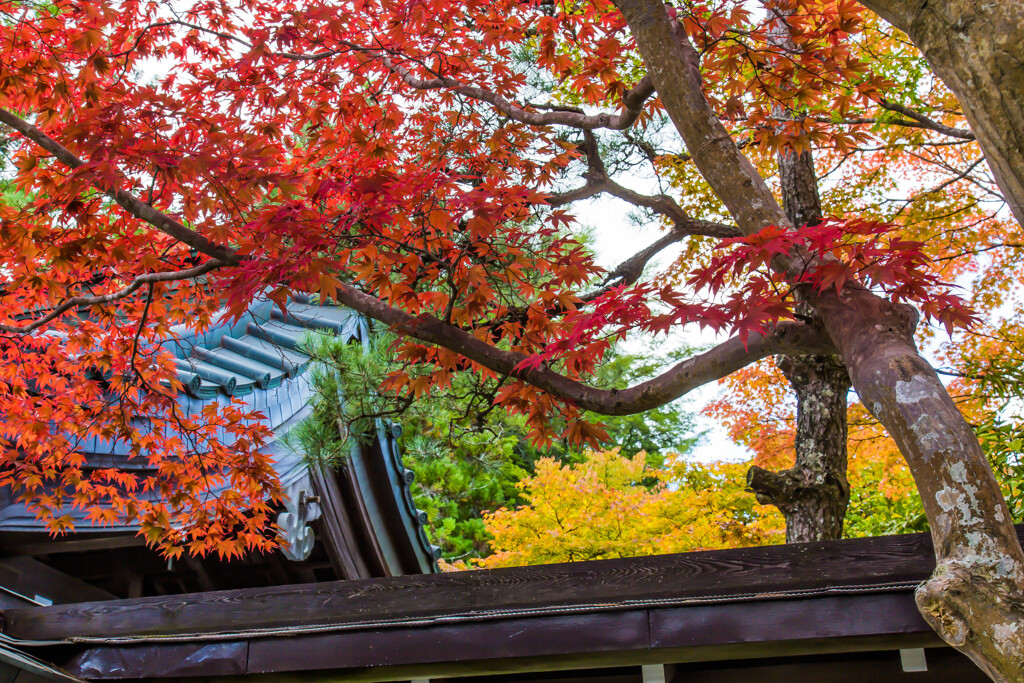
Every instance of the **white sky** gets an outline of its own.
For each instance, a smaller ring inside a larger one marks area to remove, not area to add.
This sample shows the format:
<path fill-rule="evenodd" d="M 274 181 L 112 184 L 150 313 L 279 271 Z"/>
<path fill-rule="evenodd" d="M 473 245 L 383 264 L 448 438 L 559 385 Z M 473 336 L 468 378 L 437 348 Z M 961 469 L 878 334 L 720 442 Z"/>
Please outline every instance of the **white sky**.
<path fill-rule="evenodd" d="M 662 234 L 655 225 L 637 226 L 629 219 L 630 205 L 616 198 L 603 196 L 574 204 L 571 210 L 581 225 L 593 229 L 594 245 L 599 266 L 612 268 L 654 241 Z M 706 437 L 692 450 L 692 455 L 699 461 L 728 460 L 749 460 L 752 456 L 749 450 L 733 442 L 722 427 L 715 421 L 697 414 L 721 393 L 717 381 L 697 389 L 682 399 L 687 410 L 695 415 L 698 429 L 706 431 Z M 717 336 L 709 330 L 700 331 L 694 328 L 676 332 L 668 339 L 696 346 L 717 343 L 725 340 L 724 336 Z M 680 253 L 682 247 L 668 248 L 648 267 L 653 270 L 668 264 Z M 643 353 L 644 340 L 627 340 L 624 346 L 627 352 Z"/>

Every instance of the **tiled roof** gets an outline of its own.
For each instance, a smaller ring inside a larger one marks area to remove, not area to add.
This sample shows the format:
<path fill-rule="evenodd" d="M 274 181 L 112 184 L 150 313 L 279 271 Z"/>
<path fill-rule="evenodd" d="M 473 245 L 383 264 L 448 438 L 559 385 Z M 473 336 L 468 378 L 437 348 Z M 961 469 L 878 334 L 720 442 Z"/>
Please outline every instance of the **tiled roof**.
<path fill-rule="evenodd" d="M 163 346 L 175 355 L 179 378 L 190 396 L 201 399 L 208 399 L 219 395 L 240 397 L 277 388 L 288 380 L 302 375 L 310 361 L 310 357 L 299 349 L 301 341 L 312 330 L 324 330 L 348 340 L 364 338 L 366 331 L 365 322 L 351 310 L 292 301 L 283 312 L 272 302 L 260 302 L 234 324 L 217 325 L 200 335 L 185 330 L 164 342 Z"/>
<path fill-rule="evenodd" d="M 271 301 L 256 302 L 239 321 L 223 321 L 200 334 L 183 326 L 160 344 L 175 356 L 177 375 L 184 388 L 178 400 L 186 414 L 196 415 L 210 402 L 226 403 L 236 398 L 264 414 L 276 438 L 264 449 L 270 454 L 285 490 L 308 475 L 308 466 L 303 456 L 286 443 L 285 435 L 309 414 L 308 402 L 313 392 L 308 371 L 312 358 L 301 350 L 302 340 L 314 330 L 326 331 L 348 341 L 365 340 L 369 332 L 364 320 L 352 311 L 334 306 L 323 306 L 303 300 L 292 300 L 283 311 Z M 380 449 L 391 490 L 397 504 L 398 519 L 387 526 L 405 529 L 426 572 L 433 570 L 436 549 L 430 545 L 423 530 L 424 514 L 415 508 L 408 486 L 412 475 L 403 465 L 390 429 L 379 430 Z M 94 438 L 80 446 L 91 466 L 144 469 L 148 466 L 143 459 L 128 460 L 126 443 Z M 21 503 L 12 503 L 0 508 L 0 531 L 43 532 L 45 526 Z M 110 527 L 94 527 L 84 522 L 84 510 L 67 509 L 77 520 L 76 532 L 111 532 Z M 353 458 L 360 461 L 378 450 L 354 446 Z M 219 435 L 223 443 L 230 443 L 231 435 L 226 432 Z"/>

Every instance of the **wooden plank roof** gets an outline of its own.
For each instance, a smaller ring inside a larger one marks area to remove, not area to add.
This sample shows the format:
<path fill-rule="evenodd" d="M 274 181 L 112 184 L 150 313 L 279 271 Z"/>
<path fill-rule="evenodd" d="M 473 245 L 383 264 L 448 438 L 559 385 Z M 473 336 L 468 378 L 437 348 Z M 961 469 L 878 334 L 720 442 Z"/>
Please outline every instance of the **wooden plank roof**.
<path fill-rule="evenodd" d="M 583 657 L 594 666 L 618 662 L 687 661 L 942 645 L 914 607 L 913 588 L 935 568 L 929 535 L 911 535 L 420 576 L 415 576 L 9 610 L 3 612 L 3 635 L 20 641 L 67 644 L 81 648 L 66 664 L 73 673 L 91 678 L 138 678 L 153 674 L 151 662 L 188 661 L 191 675 L 225 675 L 318 670 L 345 671 L 345 680 L 383 680 L 474 671 L 510 671 L 562 666 Z"/>
<path fill-rule="evenodd" d="M 609 612 L 627 609 L 736 603 L 797 598 L 908 592 L 935 568 L 930 537 L 926 533 L 865 539 L 676 554 L 647 557 L 299 585 L 10 610 L 4 612 L 4 633 L 20 639 L 96 643 L 215 639 L 388 628 L 439 623 L 475 622 L 544 615 Z"/>

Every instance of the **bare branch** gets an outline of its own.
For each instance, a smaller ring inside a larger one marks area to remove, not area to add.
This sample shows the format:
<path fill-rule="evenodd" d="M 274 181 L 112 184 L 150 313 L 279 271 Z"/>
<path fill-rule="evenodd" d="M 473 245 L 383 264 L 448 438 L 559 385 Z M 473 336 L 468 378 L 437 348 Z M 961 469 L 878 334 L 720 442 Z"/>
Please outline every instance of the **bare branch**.
<path fill-rule="evenodd" d="M 916 201 L 931 194 L 937 193 L 949 186 L 959 181 L 964 179 L 978 166 L 984 161 L 984 157 L 980 157 L 966 168 L 962 171 L 959 171 L 952 177 L 931 188 L 919 192 L 907 199 L 897 213 L 897 216 L 901 214 Z"/>
<path fill-rule="evenodd" d="M 674 230 L 666 234 L 644 249 L 624 261 L 610 271 L 604 282 L 619 285 L 629 285 L 635 283 L 641 276 L 644 269 L 651 259 L 666 248 L 681 241 L 693 233 Z M 585 302 L 597 297 L 592 294 L 581 297 Z"/>
<path fill-rule="evenodd" d="M 579 303 L 587 304 L 610 292 L 615 287 L 632 285 L 641 277 L 644 269 L 651 259 L 665 248 L 686 238 L 690 234 L 674 230 L 664 235 L 653 243 L 624 261 L 609 272 L 598 289 L 579 295 Z M 513 321 L 525 321 L 531 306 L 514 307 L 499 317 L 488 321 L 477 329 L 493 330 L 501 325 Z M 563 305 L 552 305 L 543 312 L 553 319 L 570 313 L 573 309 Z"/>
<path fill-rule="evenodd" d="M 584 141 L 580 146 L 587 159 L 588 169 L 585 174 L 586 184 L 579 188 L 567 192 L 550 195 L 547 204 L 557 207 L 604 193 L 614 196 L 635 206 L 649 209 L 669 219 L 674 225 L 673 234 L 677 234 L 679 238 L 691 235 L 698 235 L 722 238 L 735 237 L 741 234 L 737 227 L 725 224 L 691 218 L 675 200 L 666 194 L 652 195 L 643 195 L 619 184 L 610 178 L 599 151 L 596 139 L 591 131 L 584 131 Z"/>
<path fill-rule="evenodd" d="M 917 111 L 899 104 L 891 103 L 882 100 L 879 104 L 883 108 L 903 115 L 916 122 L 920 127 L 932 130 L 948 136 L 966 140 L 976 140 L 975 134 L 972 131 L 953 128 L 940 123 Z M 894 121 L 895 125 L 913 125 L 907 122 Z"/>
<path fill-rule="evenodd" d="M 952 136 L 946 129 L 939 129 L 934 126 L 917 121 L 906 119 L 883 119 L 875 117 L 859 117 L 836 120 L 825 116 L 815 116 L 812 120 L 822 123 L 845 125 L 868 125 L 881 123 L 887 125 L 912 128 L 932 130 Z M 972 141 L 976 139 L 973 132 L 960 129 L 948 129 L 956 132 L 955 137 L 967 141 Z"/>
<path fill-rule="evenodd" d="M 447 89 L 467 97 L 490 104 L 507 116 L 519 122 L 536 126 L 562 125 L 584 130 L 604 129 L 623 130 L 632 126 L 639 117 L 645 103 L 655 92 L 650 76 L 645 76 L 631 89 L 625 93 L 622 100 L 624 111 L 619 114 L 606 113 L 591 115 L 566 109 L 554 109 L 547 111 L 538 111 L 507 99 L 488 89 L 469 85 L 449 77 L 440 76 L 429 80 L 416 78 L 408 69 L 397 64 L 389 57 L 380 55 L 381 62 L 393 73 L 397 75 L 409 86 L 418 90 Z M 352 48 L 368 53 L 380 51 L 351 44 Z"/>
<path fill-rule="evenodd" d="M 125 298 L 145 285 L 151 286 L 156 283 L 193 279 L 228 264 L 217 260 L 212 260 L 198 266 L 185 270 L 145 274 L 137 277 L 127 286 L 119 290 L 104 295 L 90 296 L 76 296 L 65 300 L 45 315 L 24 326 L 0 325 L 0 332 L 10 334 L 28 334 L 55 319 L 72 308 L 111 303 Z"/>
<path fill-rule="evenodd" d="M 519 379 L 580 408 L 605 415 L 622 415 L 638 413 L 663 405 L 699 387 L 728 375 L 749 364 L 773 354 L 834 353 L 835 349 L 828 339 L 808 325 L 800 323 L 781 323 L 767 334 L 750 334 L 745 344 L 738 338 L 732 338 L 708 351 L 681 362 L 658 377 L 626 389 L 596 389 L 546 368 L 515 370 L 528 356 L 522 353 L 501 350 L 465 331 L 429 317 L 416 317 L 389 306 L 385 302 L 344 284 L 337 293 L 339 302 L 350 308 L 389 325 L 399 333 L 449 349 L 493 371 Z"/>

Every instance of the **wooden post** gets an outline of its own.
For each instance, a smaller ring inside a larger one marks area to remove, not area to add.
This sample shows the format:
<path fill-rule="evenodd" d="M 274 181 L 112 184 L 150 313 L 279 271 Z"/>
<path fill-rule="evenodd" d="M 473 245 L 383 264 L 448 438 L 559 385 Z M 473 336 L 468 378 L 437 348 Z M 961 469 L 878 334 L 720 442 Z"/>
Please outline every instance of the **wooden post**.
<path fill-rule="evenodd" d="M 661 664 L 654 665 L 642 665 L 642 671 L 643 683 L 666 683 L 666 675 L 665 666 Z"/>
<path fill-rule="evenodd" d="M 914 648 L 912 649 L 901 649 L 900 654 L 902 669 L 905 672 L 924 672 L 928 670 L 925 652 L 924 648 Z"/>

